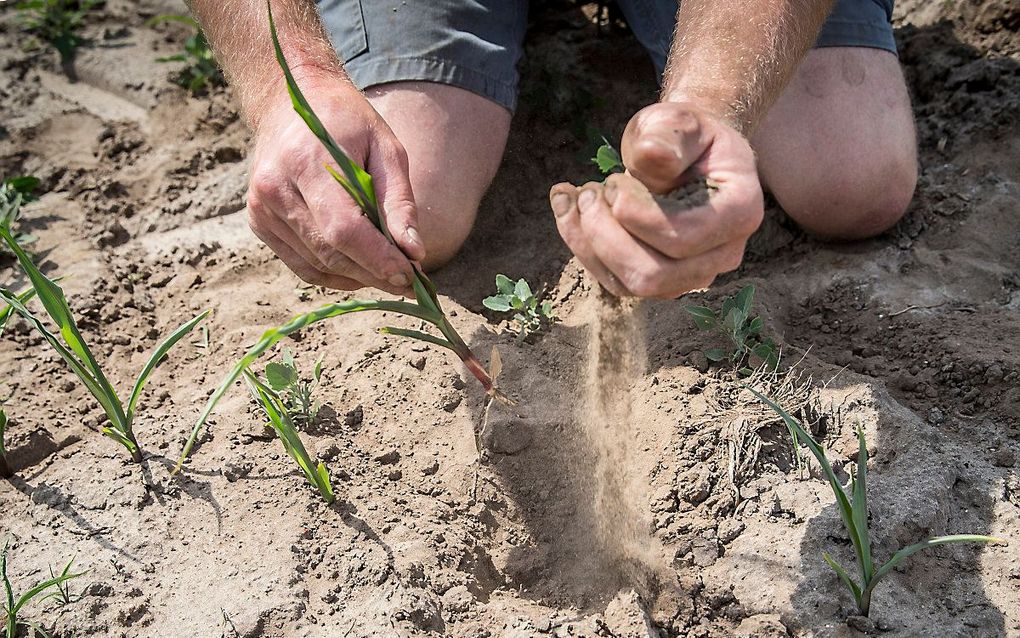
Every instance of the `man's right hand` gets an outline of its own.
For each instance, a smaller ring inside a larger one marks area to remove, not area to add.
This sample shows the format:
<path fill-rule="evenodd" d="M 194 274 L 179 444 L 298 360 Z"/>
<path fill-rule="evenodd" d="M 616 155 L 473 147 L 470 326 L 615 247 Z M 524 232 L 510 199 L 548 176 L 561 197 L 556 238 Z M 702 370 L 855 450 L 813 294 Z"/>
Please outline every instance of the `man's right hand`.
<path fill-rule="evenodd" d="M 294 109 L 285 88 L 268 100 L 268 109 L 258 118 L 254 154 L 247 200 L 249 223 L 254 233 L 272 249 L 296 275 L 308 283 L 336 289 L 353 290 L 368 286 L 399 294 L 408 294 L 413 275 L 410 259 L 420 262 L 426 254 L 417 226 L 417 211 L 409 180 L 407 154 L 388 125 L 349 81 L 334 74 L 305 75 L 296 79 L 313 108 L 338 145 L 371 174 L 382 213 L 398 250 L 372 223 L 323 166 L 334 162 Z"/>

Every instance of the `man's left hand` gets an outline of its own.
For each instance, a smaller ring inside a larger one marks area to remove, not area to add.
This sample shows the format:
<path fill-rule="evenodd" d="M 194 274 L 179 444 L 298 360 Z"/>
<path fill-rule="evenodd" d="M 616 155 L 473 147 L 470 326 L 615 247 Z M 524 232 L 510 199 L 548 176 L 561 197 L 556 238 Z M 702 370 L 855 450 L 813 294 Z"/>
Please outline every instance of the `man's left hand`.
<path fill-rule="evenodd" d="M 611 175 L 604 183 L 590 182 L 579 188 L 567 183 L 556 184 L 549 193 L 559 232 L 570 249 L 603 286 L 617 296 L 673 298 L 689 291 L 708 287 L 718 274 L 736 269 L 742 261 L 746 241 L 762 222 L 763 198 L 753 152 L 746 138 L 719 118 L 693 104 L 663 102 L 642 109 L 629 122 L 622 139 L 622 156 L 628 173 Z M 707 204 L 677 211 L 667 200 L 653 198 L 652 193 L 667 194 L 696 177 L 703 177 L 713 189 Z"/>

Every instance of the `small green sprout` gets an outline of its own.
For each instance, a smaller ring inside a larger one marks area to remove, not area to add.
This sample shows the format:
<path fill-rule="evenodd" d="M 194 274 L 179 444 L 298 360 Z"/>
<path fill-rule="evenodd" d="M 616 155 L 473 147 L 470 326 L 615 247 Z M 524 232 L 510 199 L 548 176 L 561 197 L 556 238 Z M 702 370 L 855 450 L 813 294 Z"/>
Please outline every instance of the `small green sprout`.
<path fill-rule="evenodd" d="M 170 56 L 160 57 L 155 60 L 161 63 L 179 62 L 187 64 L 174 77 L 174 83 L 189 90 L 193 96 L 199 94 L 210 87 L 225 85 L 224 77 L 199 23 L 191 17 L 183 15 L 159 15 L 149 20 L 147 24 L 152 25 L 168 22 L 178 22 L 193 28 L 195 32 L 185 40 L 183 52 Z"/>
<path fill-rule="evenodd" d="M 49 567 L 51 579 L 55 581 L 56 592 L 49 594 L 47 598 L 54 600 L 61 606 L 68 605 L 80 599 L 82 595 L 72 596 L 68 582 L 70 573 L 75 559 L 75 557 L 71 558 L 62 570 L 59 576 L 54 573 L 52 566 Z"/>
<path fill-rule="evenodd" d="M 4 409 L 0 406 L 0 478 L 9 478 L 13 475 L 13 471 L 7 460 L 7 453 L 4 441 L 5 432 L 8 422 L 8 418 Z"/>
<path fill-rule="evenodd" d="M 12 233 L 15 239 L 22 247 L 35 242 L 37 238 L 30 234 L 13 230 L 15 221 L 20 214 L 21 206 L 36 199 L 33 195 L 40 185 L 40 180 L 33 176 L 21 176 L 4 179 L 0 186 L 0 222 L 9 225 L 12 229 Z M 11 253 L 4 245 L 0 244 L 0 253 Z"/>
<path fill-rule="evenodd" d="M 272 388 L 265 384 L 246 368 L 243 372 L 245 381 L 253 397 L 260 405 L 269 419 L 269 426 L 273 428 L 285 449 L 299 466 L 310 483 L 317 488 L 327 504 L 333 504 L 335 498 L 328 471 L 323 462 L 314 464 L 302 442 L 283 398 Z"/>
<path fill-rule="evenodd" d="M 0 219 L 0 237 L 14 253 L 48 315 L 58 328 L 59 338 L 25 305 L 24 294 L 18 295 L 0 285 L 0 299 L 31 324 L 49 343 L 98 401 L 109 419 L 110 425 L 102 427 L 102 433 L 125 446 L 134 461 L 140 462 L 143 458 L 132 428 L 136 409 L 144 386 L 155 369 L 167 356 L 170 349 L 208 315 L 210 311 L 203 312 L 181 326 L 159 345 L 141 371 L 133 387 L 128 404 L 124 406 L 81 334 L 63 291 L 55 281 L 45 276 L 15 239 L 9 225 L 17 217 L 17 209 Z"/>
<path fill-rule="evenodd" d="M 604 136 L 603 139 L 603 144 L 597 148 L 595 157 L 591 159 L 598 167 L 603 174 L 608 175 L 614 173 L 621 173 L 625 171 L 621 155 L 609 142 Z"/>
<path fill-rule="evenodd" d="M 498 294 L 483 299 L 482 303 L 486 308 L 498 312 L 513 312 L 513 318 L 517 326 L 518 342 L 522 342 L 528 337 L 553 321 L 554 317 L 551 303 L 547 302 L 540 304 L 538 299 L 525 279 L 521 278 L 516 283 L 506 276 L 498 273 L 495 280 Z"/>
<path fill-rule="evenodd" d="M 85 573 L 70 573 L 71 561 L 60 575 L 41 582 L 32 587 L 18 598 L 15 594 L 13 586 L 8 576 L 7 569 L 10 541 L 8 538 L 0 555 L 0 573 L 5 591 L 5 600 L 0 607 L 0 611 L 4 616 L 4 638 L 17 638 L 19 626 L 32 630 L 38 635 L 49 636 L 38 624 L 30 621 L 19 621 L 18 615 L 26 605 L 50 589 L 56 588 L 67 581 L 81 576 Z M 46 600 L 52 596 L 45 596 L 39 600 Z"/>
<path fill-rule="evenodd" d="M 796 439 L 805 444 L 817 460 L 835 496 L 841 518 L 855 552 L 861 582 L 855 581 L 846 570 L 827 553 L 823 553 L 823 558 L 851 592 L 861 615 L 868 616 L 873 592 L 877 584 L 903 560 L 924 549 L 944 544 L 962 542 L 976 542 L 1006 544 L 1004 540 L 988 536 L 963 534 L 935 537 L 900 549 L 886 562 L 878 567 L 874 564 L 868 522 L 867 487 L 867 469 L 868 453 L 863 431 L 858 427 L 857 434 L 859 446 L 856 469 L 852 477 L 849 494 L 838 480 L 826 456 L 825 451 L 801 425 L 779 405 L 750 387 L 745 386 L 748 390 L 774 410 L 784 421 L 791 432 L 796 434 Z"/>
<path fill-rule="evenodd" d="M 322 372 L 322 357 L 317 360 L 313 369 L 312 380 L 302 379 L 291 351 L 285 348 L 280 361 L 274 361 L 267 364 L 265 370 L 265 382 L 279 397 L 294 422 L 300 425 L 308 425 L 314 421 L 321 406 L 312 396 L 313 391 L 320 381 Z"/>
<path fill-rule="evenodd" d="M 19 12 L 26 30 L 53 46 L 60 55 L 62 64 L 73 60 L 76 50 L 88 42 L 79 33 L 83 25 L 84 20 L 89 11 L 103 2 L 103 0 L 22 0 L 13 6 Z"/>
<path fill-rule="evenodd" d="M 752 357 L 759 359 L 770 369 L 776 369 L 779 362 L 779 353 L 777 345 L 770 337 L 761 337 L 761 331 L 765 323 L 760 316 L 750 316 L 755 292 L 754 286 L 750 284 L 740 290 L 735 296 L 727 297 L 723 300 L 721 311 L 717 313 L 711 309 L 703 306 L 688 306 L 684 308 L 691 316 L 699 330 L 717 332 L 731 341 L 732 348 L 713 348 L 706 350 L 704 354 L 708 360 L 715 362 L 729 359 L 742 376 L 750 375 L 752 371 L 747 365 Z"/>

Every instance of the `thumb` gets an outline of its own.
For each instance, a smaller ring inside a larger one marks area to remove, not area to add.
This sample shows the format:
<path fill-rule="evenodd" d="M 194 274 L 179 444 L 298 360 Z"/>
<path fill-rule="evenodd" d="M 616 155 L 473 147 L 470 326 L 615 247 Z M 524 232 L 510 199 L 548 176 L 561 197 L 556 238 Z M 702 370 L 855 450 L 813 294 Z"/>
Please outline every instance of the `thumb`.
<path fill-rule="evenodd" d="M 707 127 L 703 126 L 701 113 L 689 105 L 677 103 L 658 103 L 642 109 L 629 122 L 622 138 L 621 148 L 623 161 L 629 172 L 653 192 L 666 193 L 678 187 L 687 180 L 686 171 L 698 161 L 712 142 Z"/>
<path fill-rule="evenodd" d="M 389 150 L 379 149 L 370 154 L 368 172 L 372 175 L 381 215 L 395 243 L 412 261 L 421 262 L 425 257 L 425 247 L 419 231 L 417 208 L 410 182 L 407 155 L 401 146 Z"/>

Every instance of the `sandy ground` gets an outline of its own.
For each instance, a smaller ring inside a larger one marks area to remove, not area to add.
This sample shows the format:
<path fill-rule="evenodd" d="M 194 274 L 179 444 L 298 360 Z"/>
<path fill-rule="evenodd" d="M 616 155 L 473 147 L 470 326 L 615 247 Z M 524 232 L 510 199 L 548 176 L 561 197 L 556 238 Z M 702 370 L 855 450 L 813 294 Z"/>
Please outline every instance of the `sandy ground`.
<path fill-rule="evenodd" d="M 377 334 L 378 316 L 358 315 L 316 325 L 288 343 L 305 369 L 324 356 L 323 416 L 304 433 L 308 446 L 332 468 L 339 501 L 327 508 L 302 478 L 240 388 L 229 394 L 183 476 L 168 473 L 206 395 L 260 331 L 342 295 L 307 289 L 247 231 L 243 208 L 248 136 L 223 89 L 195 99 L 168 82 L 169 68 L 153 60 L 178 49 L 186 31 L 144 26 L 150 15 L 183 10 L 176 2 L 111 0 L 87 25 L 95 46 L 80 51 L 72 83 L 50 52 L 28 52 L 8 10 L 0 18 L 0 175 L 36 173 L 46 192 L 24 215 L 46 270 L 62 274 L 80 325 L 123 395 L 159 337 L 204 307 L 214 309 L 208 350 L 185 344 L 156 374 L 141 405 L 137 430 L 147 458 L 138 466 L 98 431 L 102 412 L 46 344 L 18 319 L 0 343 L 0 377 L 12 422 L 7 439 L 17 476 L 0 484 L 0 536 L 12 538 L 11 577 L 23 588 L 72 556 L 89 573 L 72 584 L 75 603 L 31 610 L 60 636 L 200 637 L 439 636 L 853 636 L 864 630 L 891 636 L 1020 636 L 1020 256 L 1020 40 L 1017 8 L 1008 2 L 900 3 L 897 32 L 918 118 L 922 172 L 915 202 L 900 226 L 873 241 L 831 246 L 804 236 L 778 209 L 770 209 L 742 268 L 701 296 L 640 305 L 629 340 L 632 368 L 608 436 L 591 427 L 608 417 L 590 402 L 589 345 L 597 318 L 595 292 L 559 240 L 544 200 L 550 180 L 592 178 L 586 126 L 618 135 L 629 113 L 655 98 L 655 82 L 643 53 L 626 33 L 596 31 L 577 8 L 534 12 L 521 102 L 504 164 L 464 253 L 435 278 L 456 325 L 480 354 L 498 344 L 505 364 L 502 385 L 521 401 L 514 410 L 493 410 L 479 461 L 473 436 L 485 399 L 465 370 L 445 352 Z M 826 550 L 849 566 L 853 558 L 827 485 L 817 476 L 798 476 L 778 421 L 740 392 L 731 372 L 708 364 L 701 352 L 715 341 L 696 331 L 681 308 L 688 302 L 716 304 L 748 282 L 758 286 L 758 309 L 794 371 L 786 388 L 842 473 L 856 453 L 855 427 L 865 429 L 871 453 L 871 519 L 878 559 L 934 533 L 986 533 L 1014 539 L 1009 547 L 953 546 L 918 555 L 893 573 L 876 593 L 870 625 L 851 619 L 854 604 L 820 556 Z M 562 321 L 534 342 L 521 345 L 480 305 L 497 272 L 526 277 L 554 301 Z M 615 500 L 596 499 L 607 453 L 620 486 Z M 8 257 L 0 256 L 0 281 L 24 283 Z M 761 445 L 754 463 L 742 452 Z"/>

